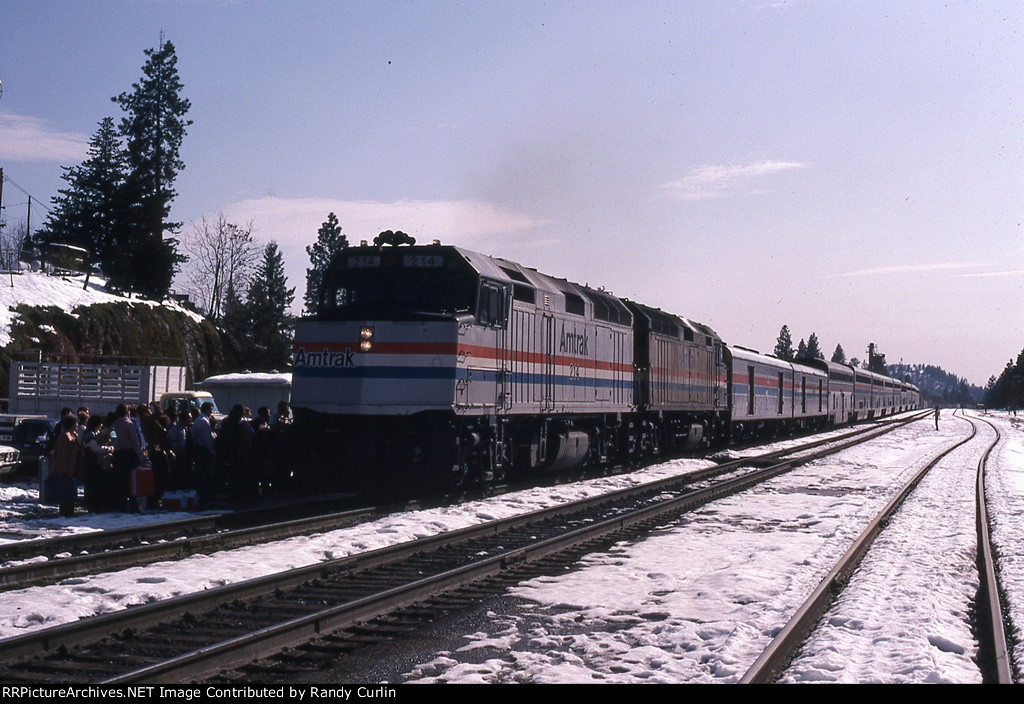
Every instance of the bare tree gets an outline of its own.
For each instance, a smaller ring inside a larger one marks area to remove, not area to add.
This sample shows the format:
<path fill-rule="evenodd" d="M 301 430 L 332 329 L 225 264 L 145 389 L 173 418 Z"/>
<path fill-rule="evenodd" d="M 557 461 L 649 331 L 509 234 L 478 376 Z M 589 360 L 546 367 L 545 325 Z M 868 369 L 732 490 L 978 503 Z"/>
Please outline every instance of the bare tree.
<path fill-rule="evenodd" d="M 0 228 L 0 268 L 4 271 L 18 271 L 22 251 L 28 232 L 27 222 L 22 221 L 13 226 Z"/>
<path fill-rule="evenodd" d="M 189 255 L 189 265 L 188 281 L 193 294 L 207 315 L 218 321 L 223 317 L 229 284 L 236 291 L 245 291 L 260 256 L 260 250 L 252 236 L 252 221 L 241 226 L 228 222 L 223 213 L 218 213 L 215 219 L 209 220 L 204 216 L 200 221 L 192 223 L 192 232 L 185 238 L 184 246 Z"/>

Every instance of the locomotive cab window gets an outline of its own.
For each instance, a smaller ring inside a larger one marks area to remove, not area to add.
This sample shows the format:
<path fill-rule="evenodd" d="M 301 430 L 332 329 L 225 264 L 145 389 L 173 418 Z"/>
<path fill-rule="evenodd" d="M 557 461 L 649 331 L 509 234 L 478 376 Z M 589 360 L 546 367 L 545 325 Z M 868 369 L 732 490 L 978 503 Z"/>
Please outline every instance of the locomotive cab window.
<path fill-rule="evenodd" d="M 439 254 L 428 258 L 422 257 L 409 261 L 408 255 L 404 260 L 393 256 L 379 256 L 380 263 L 374 266 L 367 263 L 372 258 L 351 256 L 344 262 L 328 271 L 323 280 L 322 296 L 319 314 L 329 318 L 342 318 L 365 315 L 368 310 L 386 310 L 393 314 L 406 315 L 428 314 L 454 315 L 460 313 L 473 313 L 478 302 L 477 277 L 458 261 L 447 262 Z"/>

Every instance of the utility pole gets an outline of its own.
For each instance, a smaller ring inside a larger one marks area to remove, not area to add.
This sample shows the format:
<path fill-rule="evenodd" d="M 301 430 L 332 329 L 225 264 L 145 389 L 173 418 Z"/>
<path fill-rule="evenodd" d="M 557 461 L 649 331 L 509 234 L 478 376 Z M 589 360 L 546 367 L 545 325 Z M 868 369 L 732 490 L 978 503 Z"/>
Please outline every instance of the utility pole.
<path fill-rule="evenodd" d="M 3 206 L 3 180 L 4 180 L 2 167 L 0 170 L 0 233 L 2 233 L 3 224 L 2 220 Z M 9 268 L 10 284 L 12 288 L 14 285 L 13 274 L 14 262 L 11 262 Z M 15 262 L 18 260 L 17 255 L 14 256 Z M 0 240 L 0 246 L 2 246 L 2 240 Z M 0 88 L 0 92 L 2 92 L 2 88 Z"/>

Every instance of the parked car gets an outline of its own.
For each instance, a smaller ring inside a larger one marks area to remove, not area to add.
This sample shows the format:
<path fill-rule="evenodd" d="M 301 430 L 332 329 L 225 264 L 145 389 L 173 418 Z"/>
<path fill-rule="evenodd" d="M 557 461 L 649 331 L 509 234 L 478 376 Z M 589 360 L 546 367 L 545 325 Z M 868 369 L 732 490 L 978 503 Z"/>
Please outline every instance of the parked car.
<path fill-rule="evenodd" d="M 19 450 L 8 445 L 0 445 L 0 476 L 10 475 L 14 473 L 18 470 L 20 463 L 19 458 L 20 454 Z"/>
<path fill-rule="evenodd" d="M 27 418 L 19 421 L 14 429 L 11 444 L 20 454 L 20 471 L 24 473 L 32 473 L 38 470 L 39 458 L 50 451 L 55 439 L 54 426 L 57 421 L 45 418 Z"/>

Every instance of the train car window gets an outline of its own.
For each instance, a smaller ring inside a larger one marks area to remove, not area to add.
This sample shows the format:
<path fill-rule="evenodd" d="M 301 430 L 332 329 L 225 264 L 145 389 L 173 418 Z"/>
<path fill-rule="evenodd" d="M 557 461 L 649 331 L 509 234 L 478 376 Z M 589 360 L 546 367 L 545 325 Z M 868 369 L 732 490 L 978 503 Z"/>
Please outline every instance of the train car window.
<path fill-rule="evenodd" d="M 684 336 L 684 340 L 690 342 L 694 342 L 694 334 L 692 330 L 688 328 L 683 329 Z"/>
<path fill-rule="evenodd" d="M 583 299 L 578 295 L 566 292 L 565 294 L 565 302 L 566 312 L 572 314 L 581 316 L 585 315 L 585 307 Z"/>

